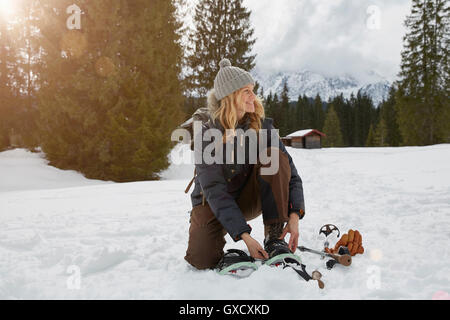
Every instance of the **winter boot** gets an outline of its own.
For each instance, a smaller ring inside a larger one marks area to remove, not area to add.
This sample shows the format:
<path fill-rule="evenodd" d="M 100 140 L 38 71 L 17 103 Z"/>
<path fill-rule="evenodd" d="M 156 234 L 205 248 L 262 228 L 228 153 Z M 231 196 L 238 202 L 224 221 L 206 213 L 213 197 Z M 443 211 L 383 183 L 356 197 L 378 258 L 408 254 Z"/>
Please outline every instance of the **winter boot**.
<path fill-rule="evenodd" d="M 267 238 L 264 242 L 264 249 L 269 254 L 269 259 L 264 263 L 271 266 L 281 266 L 285 267 L 287 263 L 296 263 L 301 264 L 301 260 L 300 257 L 292 253 L 289 248 L 287 243 L 281 239 L 273 239 L 267 240 Z"/>
<path fill-rule="evenodd" d="M 269 259 L 265 263 L 269 265 L 284 265 L 283 260 L 287 255 L 292 255 L 289 249 L 288 245 L 284 240 L 278 238 L 281 236 L 284 225 L 284 223 L 275 223 L 273 224 L 265 225 L 265 229 L 264 250 L 269 254 Z"/>

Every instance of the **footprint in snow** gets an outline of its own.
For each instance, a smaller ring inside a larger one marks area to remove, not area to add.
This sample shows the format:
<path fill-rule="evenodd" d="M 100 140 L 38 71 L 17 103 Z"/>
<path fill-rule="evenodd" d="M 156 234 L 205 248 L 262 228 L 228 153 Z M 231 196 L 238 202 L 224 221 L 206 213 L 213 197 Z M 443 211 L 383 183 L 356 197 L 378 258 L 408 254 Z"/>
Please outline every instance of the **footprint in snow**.
<path fill-rule="evenodd" d="M 103 248 L 97 252 L 94 256 L 90 258 L 81 265 L 81 274 L 84 276 L 100 272 L 105 271 L 114 267 L 127 260 L 131 253 L 131 252 L 118 249 L 113 249 Z"/>
<path fill-rule="evenodd" d="M 2 232 L 2 237 L 0 240 L 0 247 L 15 251 L 29 251 L 38 245 L 42 241 L 42 237 L 38 233 L 33 230 L 27 229 L 16 229 L 12 230 L 9 230 Z"/>

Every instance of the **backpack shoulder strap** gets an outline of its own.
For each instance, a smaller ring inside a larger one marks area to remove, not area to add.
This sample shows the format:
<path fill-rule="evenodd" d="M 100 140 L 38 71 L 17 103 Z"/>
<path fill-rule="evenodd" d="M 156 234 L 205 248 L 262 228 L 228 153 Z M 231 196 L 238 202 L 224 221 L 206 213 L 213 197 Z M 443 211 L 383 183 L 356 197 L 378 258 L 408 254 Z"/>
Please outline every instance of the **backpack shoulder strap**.
<path fill-rule="evenodd" d="M 196 168 L 194 168 L 194 176 L 189 183 L 186 189 L 185 188 L 185 193 L 188 193 L 191 187 L 193 182 L 194 182 L 196 174 Z"/>

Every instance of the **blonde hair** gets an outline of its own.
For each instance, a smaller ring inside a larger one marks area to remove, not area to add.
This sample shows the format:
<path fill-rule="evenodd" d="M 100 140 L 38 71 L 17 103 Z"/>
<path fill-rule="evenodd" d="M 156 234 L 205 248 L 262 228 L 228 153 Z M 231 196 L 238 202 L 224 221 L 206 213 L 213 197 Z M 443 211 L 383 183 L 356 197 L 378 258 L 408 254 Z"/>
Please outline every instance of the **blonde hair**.
<path fill-rule="evenodd" d="M 242 92 L 247 88 L 245 87 L 236 91 L 220 100 L 220 106 L 217 110 L 213 112 L 211 116 L 214 121 L 218 119 L 220 123 L 225 130 L 231 129 L 234 136 L 235 132 L 235 128 L 238 123 L 238 112 L 239 106 L 242 106 Z M 250 122 L 249 127 L 255 130 L 257 135 L 262 126 L 262 121 L 265 117 L 265 113 L 262 101 L 262 98 L 256 95 L 254 102 L 255 110 L 254 112 L 244 114 L 244 117 L 247 116 L 250 118 Z M 224 134 L 223 137 L 223 144 L 231 137 Z"/>

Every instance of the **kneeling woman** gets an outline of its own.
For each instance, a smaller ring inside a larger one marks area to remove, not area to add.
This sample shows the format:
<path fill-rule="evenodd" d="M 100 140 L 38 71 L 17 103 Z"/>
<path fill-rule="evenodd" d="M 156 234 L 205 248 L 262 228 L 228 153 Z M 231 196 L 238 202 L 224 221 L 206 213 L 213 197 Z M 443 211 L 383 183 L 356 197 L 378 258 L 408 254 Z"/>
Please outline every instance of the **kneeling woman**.
<path fill-rule="evenodd" d="M 245 163 L 237 163 L 234 156 L 231 164 L 225 160 L 218 163 L 206 164 L 204 160 L 196 165 L 195 187 L 191 195 L 192 207 L 189 232 L 189 242 L 185 258 L 190 264 L 199 269 L 214 268 L 224 254 L 225 236 L 228 232 L 234 241 L 244 241 L 251 256 L 258 259 L 269 259 L 267 244 L 276 239 L 282 239 L 290 232 L 289 244 L 282 241 L 293 252 L 297 248 L 299 234 L 298 227 L 299 219 L 303 218 L 305 211 L 302 181 L 290 156 L 277 135 L 271 140 L 272 119 L 265 117 L 262 102 L 253 92 L 255 82 L 250 73 L 240 68 L 232 66 L 227 58 L 220 62 L 220 69 L 214 81 L 214 89 L 208 93 L 208 107 L 211 119 L 202 125 L 202 133 L 208 129 L 219 129 L 223 134 L 223 149 L 231 141 L 233 150 L 232 155 L 236 155 L 239 147 L 245 149 Z M 263 152 L 271 159 L 278 157 L 278 170 L 272 174 L 265 174 L 261 168 L 271 166 L 260 161 L 259 152 L 256 163 L 250 164 L 247 139 L 237 139 L 236 135 L 226 136 L 227 132 L 238 129 L 247 130 L 252 129 L 259 134 L 260 129 L 266 129 L 268 142 L 267 149 L 258 151 Z M 265 238 L 263 248 L 259 242 L 251 236 L 251 227 L 246 223 L 262 214 Z M 204 149 L 210 142 L 202 141 L 202 155 Z"/>

